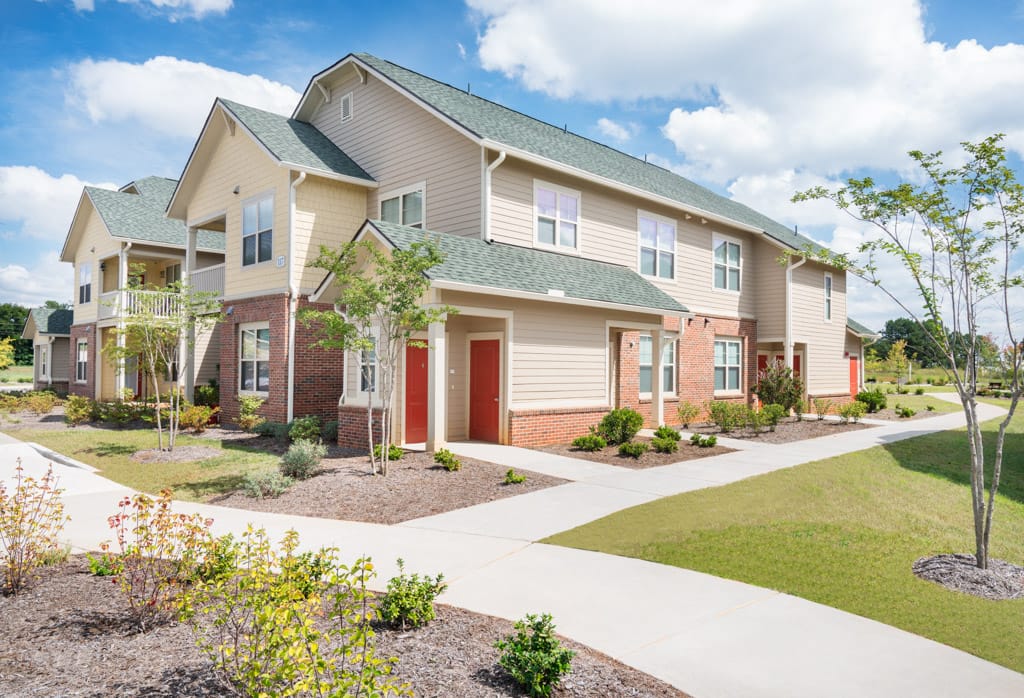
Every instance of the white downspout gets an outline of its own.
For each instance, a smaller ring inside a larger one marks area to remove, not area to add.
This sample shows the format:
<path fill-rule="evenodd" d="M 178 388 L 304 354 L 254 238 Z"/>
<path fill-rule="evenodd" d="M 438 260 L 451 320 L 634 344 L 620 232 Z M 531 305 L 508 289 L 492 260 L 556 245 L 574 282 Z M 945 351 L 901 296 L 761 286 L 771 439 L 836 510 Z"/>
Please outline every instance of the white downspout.
<path fill-rule="evenodd" d="M 484 200 L 485 204 L 484 219 L 484 242 L 491 242 L 491 201 L 492 173 L 506 160 L 506 151 L 502 150 L 495 161 L 488 165 L 485 171 L 484 186 Z"/>
<path fill-rule="evenodd" d="M 53 360 L 53 349 L 55 338 L 52 336 L 47 336 L 47 366 L 46 381 L 48 386 L 52 386 Z"/>
<path fill-rule="evenodd" d="M 293 259 L 294 251 L 294 235 L 296 208 L 296 190 L 304 181 L 306 177 L 306 172 L 300 172 L 297 178 L 291 183 L 289 191 L 289 208 L 287 276 L 289 300 L 288 341 L 288 362 L 287 421 L 291 422 L 294 418 L 294 383 L 295 361 L 295 334 L 298 297 L 298 291 L 295 284 Z"/>
<path fill-rule="evenodd" d="M 792 289 L 793 271 L 807 262 L 806 257 L 801 257 L 799 262 L 794 264 L 791 258 L 787 265 L 786 272 L 786 315 L 785 336 L 784 357 L 785 365 L 791 368 L 793 365 L 793 332 L 792 309 Z M 802 371 L 806 376 L 806 367 L 801 366 Z M 807 386 L 805 380 L 805 392 Z"/>

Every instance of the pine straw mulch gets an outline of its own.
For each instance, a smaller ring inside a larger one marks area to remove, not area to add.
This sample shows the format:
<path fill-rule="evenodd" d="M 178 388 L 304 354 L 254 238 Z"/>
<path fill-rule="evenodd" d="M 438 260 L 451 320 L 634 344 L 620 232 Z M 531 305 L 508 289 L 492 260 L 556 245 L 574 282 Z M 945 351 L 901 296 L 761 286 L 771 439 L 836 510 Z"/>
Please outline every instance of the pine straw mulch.
<path fill-rule="evenodd" d="M 806 417 L 799 421 L 794 417 L 787 417 L 779 421 L 775 431 L 765 431 L 757 432 L 746 428 L 724 433 L 714 424 L 692 425 L 691 431 L 703 434 L 713 434 L 727 438 L 754 441 L 767 444 L 782 444 L 834 435 L 869 428 L 876 426 L 860 422 L 843 424 L 832 420 L 819 420 Z"/>
<path fill-rule="evenodd" d="M 732 452 L 734 449 L 719 445 L 712 447 L 697 447 L 684 438 L 679 443 L 678 451 L 674 453 L 657 453 L 652 448 L 638 458 L 619 455 L 617 446 L 609 446 L 598 451 L 590 452 L 578 449 L 569 444 L 559 444 L 537 447 L 533 450 L 584 460 L 634 469 L 641 469 L 660 466 Z M 652 439 L 645 437 L 635 437 L 634 441 L 650 444 Z"/>
<path fill-rule="evenodd" d="M 5 698 L 138 696 L 176 698 L 196 698 L 228 694 L 213 675 L 209 664 L 196 648 L 189 627 L 174 622 L 137 635 L 128 625 L 125 599 L 110 578 L 90 576 L 84 556 L 73 556 L 68 562 L 42 570 L 41 578 L 19 596 L 0 598 L 0 685 Z M 493 642 L 513 631 L 510 622 L 438 604 L 438 618 L 425 628 L 406 632 L 381 628 L 377 635 L 377 657 L 398 657 L 395 677 L 410 682 L 417 696 L 466 696 L 496 698 L 524 695 L 498 665 Z M 579 644 L 565 641 L 577 653 L 572 672 L 553 695 L 557 697 L 626 696 L 654 698 L 687 698 L 677 689 Z"/>
<path fill-rule="evenodd" d="M 983 570 L 977 567 L 976 557 L 968 554 L 943 554 L 919 559 L 913 564 L 913 572 L 920 578 L 937 583 L 951 590 L 991 600 L 1007 600 L 1024 598 L 1024 567 L 1001 560 L 989 558 L 989 569 Z"/>

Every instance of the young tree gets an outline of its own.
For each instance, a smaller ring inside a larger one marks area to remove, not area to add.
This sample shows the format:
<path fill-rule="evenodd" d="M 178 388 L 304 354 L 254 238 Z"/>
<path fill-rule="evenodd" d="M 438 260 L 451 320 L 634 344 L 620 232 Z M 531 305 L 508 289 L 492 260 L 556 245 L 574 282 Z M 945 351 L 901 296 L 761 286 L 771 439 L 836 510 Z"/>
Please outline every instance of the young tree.
<path fill-rule="evenodd" d="M 373 361 L 364 362 L 363 383 L 370 387 L 367 408 L 367 426 L 372 472 L 387 476 L 390 460 L 387 446 L 391 443 L 392 411 L 398 366 L 405 346 L 427 346 L 424 342 L 413 340 L 411 336 L 456 311 L 449 306 L 428 305 L 423 300 L 431 282 L 425 273 L 443 262 L 443 255 L 435 242 L 426 237 L 404 249 L 383 250 L 370 239 L 346 243 L 337 251 L 321 246 L 319 256 L 309 265 L 332 273 L 338 293 L 337 306 L 344 309 L 340 313 L 309 308 L 302 311 L 301 319 L 308 326 L 316 326 L 320 337 L 317 342 L 319 346 L 364 354 Z M 380 456 L 374 453 L 374 409 L 380 409 Z"/>
<path fill-rule="evenodd" d="M 879 187 L 870 178 L 849 180 L 834 192 L 820 186 L 794 195 L 794 202 L 826 198 L 856 219 L 874 225 L 879 235 L 861 245 L 854 256 L 809 249 L 805 253 L 857 274 L 881 289 L 925 331 L 929 343 L 942 358 L 939 364 L 957 390 L 967 424 L 977 567 L 987 570 L 995 496 L 999 486 L 1006 431 L 1022 393 L 1022 352 L 1020 318 L 1022 279 L 1017 255 L 1024 231 L 1024 190 L 1007 162 L 1000 134 L 975 143 L 963 142 L 963 165 L 945 166 L 941 151 L 929 155 L 916 150 L 909 153 L 920 171 L 920 185 L 905 181 L 892 188 Z M 999 424 L 990 480 L 986 481 L 984 444 L 977 409 L 979 339 L 984 315 L 985 324 L 998 325 L 1011 351 L 1006 361 L 1008 387 L 1011 397 L 1007 415 Z M 899 277 L 912 279 L 916 292 L 913 299 L 891 287 L 892 275 L 883 276 L 877 261 L 883 258 L 894 260 L 906 271 Z"/>
<path fill-rule="evenodd" d="M 9 337 L 0 339 L 0 371 L 8 368 L 14 364 L 14 357 L 15 353 L 13 340 Z"/>
<path fill-rule="evenodd" d="M 886 359 L 887 366 L 893 374 L 895 378 L 895 382 L 898 388 L 902 386 L 907 372 L 908 363 L 908 358 L 906 354 L 906 348 L 907 344 L 906 340 L 900 339 L 891 343 Z"/>
<path fill-rule="evenodd" d="M 185 284 L 177 282 L 161 287 L 139 284 L 140 275 L 133 272 L 129 276 L 129 287 L 119 294 L 127 300 L 120 309 L 122 321 L 114 333 L 124 341 L 110 343 L 102 350 L 110 359 L 118 362 L 137 357 L 143 365 L 146 376 L 151 380 L 155 398 L 155 415 L 158 437 L 158 449 L 164 450 L 164 425 L 160 399 L 160 376 L 169 373 L 194 370 L 190 363 L 194 335 L 212 327 L 219 319 L 220 304 L 215 293 L 195 291 Z M 173 451 L 178 430 L 182 398 L 181 392 L 175 385 L 169 392 L 167 415 L 167 451 Z"/>

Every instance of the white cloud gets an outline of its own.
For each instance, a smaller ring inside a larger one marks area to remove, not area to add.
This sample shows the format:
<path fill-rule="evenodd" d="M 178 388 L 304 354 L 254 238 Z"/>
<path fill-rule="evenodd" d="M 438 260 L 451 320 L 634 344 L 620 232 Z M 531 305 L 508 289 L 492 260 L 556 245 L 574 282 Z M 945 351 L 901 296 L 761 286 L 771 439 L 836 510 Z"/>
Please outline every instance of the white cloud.
<path fill-rule="evenodd" d="M 85 11 L 92 12 L 95 8 L 95 4 L 94 0 L 72 0 L 72 3 L 76 11 L 80 12 Z"/>
<path fill-rule="evenodd" d="M 0 171 L 0 227 L 6 232 L 15 232 L 22 237 L 51 241 L 55 246 L 59 246 L 66 234 L 84 186 L 99 186 L 116 190 L 116 185 L 108 184 L 93 185 L 69 174 L 54 177 L 35 166 L 1 166 Z"/>
<path fill-rule="evenodd" d="M 73 292 L 72 265 L 60 262 L 56 251 L 50 251 L 40 256 L 30 268 L 17 264 L 0 265 L 0 297 L 6 302 L 33 307 L 43 304 L 46 300 L 71 301 Z"/>
<path fill-rule="evenodd" d="M 465 46 L 460 42 L 456 42 L 457 50 L 461 59 L 465 60 L 467 56 L 467 52 Z"/>
<path fill-rule="evenodd" d="M 122 125 L 132 123 L 160 134 L 190 139 L 196 138 L 215 97 L 219 96 L 277 113 L 290 114 L 301 95 L 290 87 L 255 74 L 245 75 L 200 63 L 159 55 L 142 63 L 130 63 L 111 59 L 98 61 L 87 59 L 69 66 L 65 98 L 68 104 L 84 111 L 94 124 L 107 123 Z"/>
<path fill-rule="evenodd" d="M 676 106 L 667 119 L 662 132 L 682 155 L 692 176 L 723 183 L 739 175 L 790 169 L 835 173 L 864 167 L 901 169 L 907 166 L 906 150 L 947 148 L 998 131 L 1008 133 L 1007 146 L 1024 153 L 1024 129 L 1019 120 L 1019 96 L 1024 90 L 1024 46 L 1015 44 L 986 48 L 971 40 L 951 47 L 927 40 L 920 0 L 869 0 L 841 3 L 800 0 L 780 4 L 746 0 L 727 0 L 723 3 L 596 0 L 467 0 L 484 23 L 478 43 L 482 66 L 518 79 L 525 87 L 561 98 L 627 102 L 647 98 L 697 101 L 700 106 Z M 636 37 L 623 51 L 593 51 L 594 46 L 621 45 L 623 36 Z"/>
<path fill-rule="evenodd" d="M 166 12 L 172 20 L 182 17 L 191 17 L 200 19 L 209 14 L 224 14 L 233 7 L 233 0 L 118 0 L 118 3 L 149 6 L 157 10 Z M 84 11 L 91 12 L 95 10 L 95 0 L 71 0 L 76 11 L 82 12 Z"/>
<path fill-rule="evenodd" d="M 624 125 L 610 119 L 602 117 L 598 120 L 597 125 L 598 131 L 605 136 L 620 143 L 623 143 L 631 139 L 638 129 L 637 125 L 632 123 Z"/>

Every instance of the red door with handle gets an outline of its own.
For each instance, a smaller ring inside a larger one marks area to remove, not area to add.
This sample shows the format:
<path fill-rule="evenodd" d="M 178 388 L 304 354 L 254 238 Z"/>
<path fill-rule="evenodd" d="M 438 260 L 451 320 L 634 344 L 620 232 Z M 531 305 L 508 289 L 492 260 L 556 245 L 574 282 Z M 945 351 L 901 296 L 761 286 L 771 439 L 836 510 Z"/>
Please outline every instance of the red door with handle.
<path fill-rule="evenodd" d="M 495 443 L 499 441 L 500 387 L 500 340 L 474 340 L 470 342 L 469 435 L 471 439 Z"/>
<path fill-rule="evenodd" d="M 851 355 L 849 359 L 849 365 L 850 391 L 851 395 L 856 395 L 859 391 L 859 357 L 855 355 Z"/>
<path fill-rule="evenodd" d="M 407 346 L 406 350 L 405 377 L 405 443 L 416 443 L 425 442 L 427 437 L 428 401 L 428 348 Z"/>

